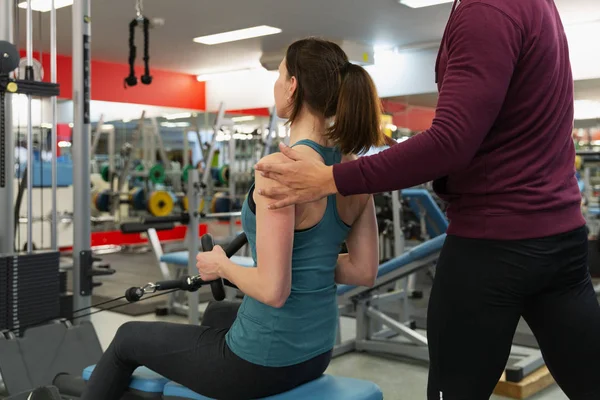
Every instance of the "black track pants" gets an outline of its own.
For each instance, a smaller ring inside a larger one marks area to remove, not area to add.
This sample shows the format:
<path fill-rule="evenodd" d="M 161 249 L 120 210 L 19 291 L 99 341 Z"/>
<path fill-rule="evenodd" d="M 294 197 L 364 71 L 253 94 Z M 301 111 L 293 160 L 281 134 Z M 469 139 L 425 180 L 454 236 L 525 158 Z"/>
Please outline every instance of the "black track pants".
<path fill-rule="evenodd" d="M 505 241 L 470 239 L 448 236 L 439 259 L 428 310 L 428 337 L 430 356 L 428 400 L 478 400 L 489 399 L 507 363 L 515 330 L 522 315 L 535 335 L 549 369 L 557 382 L 571 400 L 600 400 L 600 308 L 590 278 L 587 259 L 588 242 L 585 227 L 571 232 L 550 237 L 529 240 Z"/>
<path fill-rule="evenodd" d="M 331 358 L 331 351 L 297 365 L 279 368 L 259 366 L 248 362 L 238 357 L 230 350 L 225 341 L 225 336 L 235 318 L 239 304 L 211 303 L 201 326 L 156 322 L 128 322 L 120 327 L 114 339 L 96 367 L 81 400 L 118 400 L 128 386 L 131 375 L 138 366 L 144 366 L 207 397 L 223 400 L 235 399 L 240 400 L 266 397 L 292 389 L 302 384 L 320 377 L 326 369 Z"/>

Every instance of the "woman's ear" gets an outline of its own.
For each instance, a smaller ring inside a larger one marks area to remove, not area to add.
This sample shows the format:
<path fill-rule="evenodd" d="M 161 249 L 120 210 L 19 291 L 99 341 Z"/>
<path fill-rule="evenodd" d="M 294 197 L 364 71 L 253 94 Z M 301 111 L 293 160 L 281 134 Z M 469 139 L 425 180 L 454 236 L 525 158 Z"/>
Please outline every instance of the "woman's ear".
<path fill-rule="evenodd" d="M 294 96 L 295 92 L 297 89 L 297 81 L 296 77 L 292 76 L 289 81 L 290 83 L 288 89 L 288 98 L 291 100 Z"/>

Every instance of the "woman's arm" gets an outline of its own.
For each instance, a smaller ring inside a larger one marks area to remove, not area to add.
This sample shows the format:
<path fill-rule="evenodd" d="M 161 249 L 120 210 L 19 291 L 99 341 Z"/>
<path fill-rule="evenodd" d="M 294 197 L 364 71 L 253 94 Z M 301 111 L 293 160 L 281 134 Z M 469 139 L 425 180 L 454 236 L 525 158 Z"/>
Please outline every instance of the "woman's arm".
<path fill-rule="evenodd" d="M 295 207 L 291 206 L 272 211 L 267 209 L 268 199 L 259 194 L 259 190 L 276 184 L 257 173 L 255 185 L 254 198 L 256 205 L 256 233 L 257 268 L 240 267 L 229 260 L 223 263 L 219 272 L 220 276 L 232 282 L 245 294 L 263 303 L 273 307 L 283 307 L 291 291 L 291 264 L 295 223 Z M 285 158 L 280 154 L 277 153 L 264 157 L 274 162 L 282 162 L 281 158 Z"/>
<path fill-rule="evenodd" d="M 335 282 L 341 284 L 372 287 L 375 282 L 377 275 L 379 260 L 379 252 L 378 231 L 374 201 L 372 196 L 370 196 L 367 203 L 358 219 L 353 225 L 346 242 L 348 253 L 339 255 L 338 262 L 335 273 Z"/>

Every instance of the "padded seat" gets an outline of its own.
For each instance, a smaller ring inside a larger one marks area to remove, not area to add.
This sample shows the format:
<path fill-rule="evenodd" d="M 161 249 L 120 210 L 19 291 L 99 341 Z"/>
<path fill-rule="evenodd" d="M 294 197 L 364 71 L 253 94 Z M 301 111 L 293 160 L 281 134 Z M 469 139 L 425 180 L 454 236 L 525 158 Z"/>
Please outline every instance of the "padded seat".
<path fill-rule="evenodd" d="M 264 398 L 263 400 L 342 400 L 383 400 L 383 394 L 381 390 L 375 383 L 368 381 L 350 378 L 327 375 L 323 375 L 322 377 L 292 390 L 281 394 Z M 181 400 L 185 399 L 204 400 L 214 400 L 198 394 L 174 382 L 170 382 L 164 387 L 163 396 L 163 400 Z"/>
<path fill-rule="evenodd" d="M 129 385 L 129 389 L 144 393 L 150 393 L 155 394 L 163 392 L 165 386 L 169 381 L 168 379 L 145 367 L 138 367 L 133 374 Z M 84 369 L 82 376 L 85 381 L 88 381 L 95 367 L 95 364 Z"/>
<path fill-rule="evenodd" d="M 397 270 L 413 262 L 417 261 L 435 253 L 441 251 L 446 238 L 446 234 L 442 234 L 415 247 L 398 257 L 381 264 L 378 269 L 378 278 Z M 339 285 L 337 289 L 337 295 L 340 296 L 357 287 L 352 285 Z"/>
<path fill-rule="evenodd" d="M 164 254 L 159 261 L 183 267 L 187 267 L 188 263 L 188 259 L 189 251 L 181 251 Z M 250 257 L 233 256 L 229 259 L 233 262 L 243 267 L 254 267 L 254 260 Z"/>

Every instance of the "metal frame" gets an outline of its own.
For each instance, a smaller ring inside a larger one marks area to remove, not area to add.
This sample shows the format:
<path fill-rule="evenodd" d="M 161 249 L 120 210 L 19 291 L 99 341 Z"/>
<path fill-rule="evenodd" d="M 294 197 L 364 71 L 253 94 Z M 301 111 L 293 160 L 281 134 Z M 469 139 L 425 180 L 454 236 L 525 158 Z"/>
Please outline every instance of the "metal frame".
<path fill-rule="evenodd" d="M 91 28 L 90 21 L 91 9 L 90 0 L 74 0 L 72 8 L 73 50 L 73 104 L 74 110 L 73 137 L 74 145 L 72 149 L 73 157 L 74 234 L 73 257 L 73 306 L 75 310 L 91 306 L 91 293 L 83 296 L 81 288 L 82 280 L 89 279 L 81 272 L 89 269 L 81 264 L 88 261 L 81 255 L 91 250 L 91 229 L 90 222 L 91 218 L 90 167 L 90 147 L 91 127 L 90 122 L 91 48 Z M 75 323 L 79 324 L 90 320 L 90 316 L 77 319 Z"/>
<path fill-rule="evenodd" d="M 410 295 L 406 285 L 397 285 L 398 281 L 403 280 L 420 270 L 433 265 L 440 254 L 434 254 L 411 263 L 395 271 L 378 278 L 373 288 L 358 287 L 340 297 L 338 328 L 336 343 L 333 352 L 333 357 L 356 351 L 389 354 L 429 362 L 429 355 L 426 336 L 416 330 L 416 324 L 411 319 L 412 311 Z M 518 382 L 545 364 L 541 353 L 538 349 L 512 346 L 509 364 L 506 368 L 506 379 L 511 382 Z M 356 338 L 342 342 L 341 335 L 341 316 L 354 318 L 356 322 Z M 392 292 L 386 291 L 391 287 L 396 287 Z M 399 308 L 397 301 L 403 302 Z"/>
<path fill-rule="evenodd" d="M 438 254 L 433 254 L 422 259 L 411 263 L 390 273 L 378 278 L 373 288 L 358 287 L 340 297 L 343 302 L 339 310 L 338 336 L 333 353 L 334 358 L 352 351 L 360 351 L 392 354 L 424 361 L 428 361 L 427 338 L 412 328 L 414 324 L 407 318 L 412 314 L 409 295 L 405 285 L 397 285 L 398 280 L 402 280 L 422 269 L 432 265 L 438 259 Z M 356 339 L 344 342 L 341 341 L 341 316 L 353 316 L 356 321 Z M 402 311 L 395 316 L 385 311 L 387 303 L 402 301 L 401 308 L 393 307 Z M 390 341 L 389 338 L 400 336 L 406 340 L 400 341 Z M 396 286 L 392 292 L 384 291 L 391 286 Z M 344 303 L 348 300 L 352 303 Z"/>
<path fill-rule="evenodd" d="M 5 229 L 0 230 L 0 253 L 7 254 L 14 252 L 14 189 L 13 185 L 14 175 L 14 142 L 15 138 L 13 129 L 12 110 L 12 105 L 13 95 L 6 92 L 5 99 L 5 140 L 6 142 L 4 158 L 5 164 L 5 182 L 8 182 L 4 187 L 0 187 L 0 214 L 3 215 L 3 224 Z M 0 40 L 4 40 L 15 44 L 15 27 L 14 23 L 15 9 L 16 5 L 14 0 L 0 0 Z"/>

